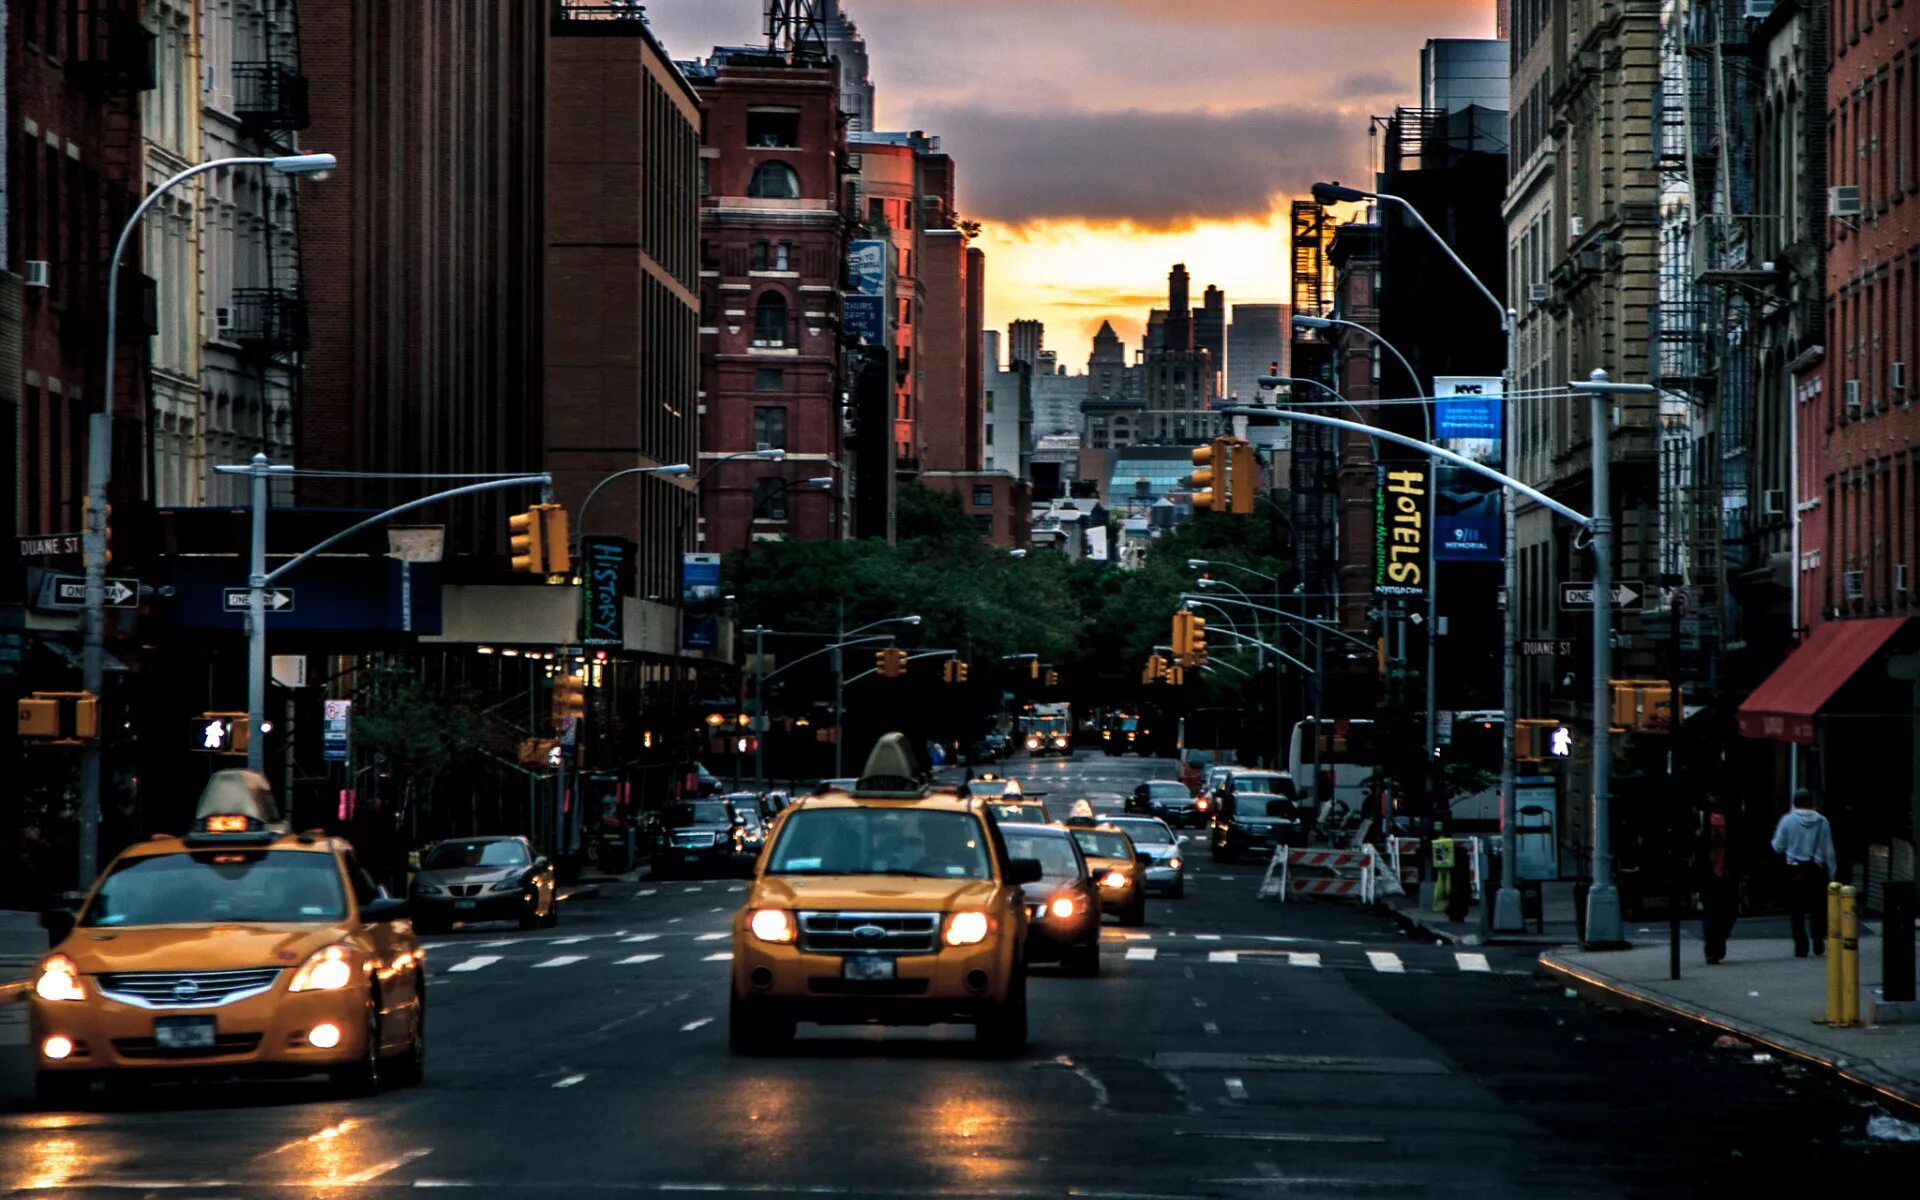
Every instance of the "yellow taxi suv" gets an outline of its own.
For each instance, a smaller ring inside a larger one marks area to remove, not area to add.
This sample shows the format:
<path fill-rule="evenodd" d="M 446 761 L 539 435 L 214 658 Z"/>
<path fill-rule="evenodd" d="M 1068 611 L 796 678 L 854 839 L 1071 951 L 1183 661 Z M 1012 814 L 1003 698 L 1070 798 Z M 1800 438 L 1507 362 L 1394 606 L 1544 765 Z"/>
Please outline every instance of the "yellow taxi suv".
<path fill-rule="evenodd" d="M 326 1075 L 350 1095 L 376 1092 L 384 1081 L 418 1083 L 425 1064 L 425 981 L 423 953 L 406 919 L 406 901 L 384 898 L 345 842 L 316 833 L 288 834 L 240 788 L 242 811 L 221 811 L 223 799 L 211 786 L 189 833 L 136 844 L 114 858 L 77 911 L 57 910 L 43 915 L 53 949 L 38 965 L 27 1001 L 37 1097 L 44 1107 L 69 1107 L 81 1102 L 96 1080 L 118 1090 L 179 1076 Z"/>
<path fill-rule="evenodd" d="M 1136 926 L 1146 923 L 1146 869 L 1152 857 L 1136 849 L 1128 834 L 1114 826 L 1082 818 L 1069 818 L 1067 825 L 1087 862 L 1090 874 L 1097 884 L 1102 912 L 1115 914 L 1123 926 Z"/>
<path fill-rule="evenodd" d="M 779 815 L 734 928 L 728 1042 L 737 1054 L 765 1053 L 789 1043 L 800 1020 L 827 1025 L 973 1023 L 981 1048 L 996 1054 L 1017 1054 L 1027 1041 L 1026 910 L 1020 885 L 1040 877 L 1039 863 L 1012 858 L 981 801 L 918 786 L 904 741 L 891 734 L 877 747 L 855 789 L 799 800 Z"/>

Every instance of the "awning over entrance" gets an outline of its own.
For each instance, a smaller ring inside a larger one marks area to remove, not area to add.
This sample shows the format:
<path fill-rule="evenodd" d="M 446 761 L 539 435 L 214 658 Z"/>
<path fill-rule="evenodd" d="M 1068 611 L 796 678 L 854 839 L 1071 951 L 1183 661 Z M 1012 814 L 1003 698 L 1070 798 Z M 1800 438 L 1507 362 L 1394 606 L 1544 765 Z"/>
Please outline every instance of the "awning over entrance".
<path fill-rule="evenodd" d="M 1896 617 L 1837 621 L 1821 625 L 1806 642 L 1802 643 L 1737 710 L 1739 729 L 1743 736 L 1812 744 L 1815 740 L 1814 718 L 1831 697 L 1899 631 L 1909 618 Z"/>

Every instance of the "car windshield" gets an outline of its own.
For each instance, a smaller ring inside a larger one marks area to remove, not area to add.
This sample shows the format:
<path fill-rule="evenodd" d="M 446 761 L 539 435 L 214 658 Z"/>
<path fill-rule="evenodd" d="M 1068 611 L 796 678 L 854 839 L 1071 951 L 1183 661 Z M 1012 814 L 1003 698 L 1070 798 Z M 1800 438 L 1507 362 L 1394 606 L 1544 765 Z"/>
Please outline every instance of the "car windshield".
<path fill-rule="evenodd" d="M 1050 832 L 1045 834 L 1009 828 L 1003 832 L 1010 858 L 1034 858 L 1040 862 L 1044 882 L 1058 884 L 1080 878 L 1083 867 L 1074 852 L 1073 845 L 1067 838 Z"/>
<path fill-rule="evenodd" d="M 444 842 L 432 848 L 422 865 L 423 870 L 441 870 L 476 867 L 506 867 L 527 865 L 530 860 L 524 845 L 514 841 L 480 841 L 476 842 Z"/>
<path fill-rule="evenodd" d="M 1155 799 L 1192 800 L 1192 794 L 1186 786 L 1176 781 L 1152 781 L 1147 784 L 1149 798 Z"/>
<path fill-rule="evenodd" d="M 1045 811 L 1039 804 L 995 803 L 987 807 L 997 821 L 1004 823 L 1048 824 Z"/>
<path fill-rule="evenodd" d="M 332 854 L 300 851 L 248 851 L 224 850 L 120 859 L 102 881 L 80 922 L 83 926 L 109 928 L 154 925 L 223 923 L 315 923 L 340 921 L 347 912 L 339 869 Z"/>
<path fill-rule="evenodd" d="M 972 795 L 985 797 L 1005 795 L 1008 787 L 1008 782 L 1004 780 L 973 780 L 968 785 L 968 789 Z"/>
<path fill-rule="evenodd" d="M 1291 798 L 1297 795 L 1293 782 L 1290 777 L 1279 775 L 1246 775 L 1235 775 L 1232 779 L 1233 790 L 1238 794 L 1253 793 L 1281 796 Z"/>
<path fill-rule="evenodd" d="M 668 810 L 666 822 L 669 826 L 708 825 L 727 825 L 732 823 L 727 804 L 717 801 L 675 805 Z"/>
<path fill-rule="evenodd" d="M 992 870 L 983 827 L 973 815 L 959 812 L 855 808 L 799 811 L 788 816 L 768 862 L 768 875 L 814 874 L 901 875 L 973 879 L 990 879 Z"/>
<path fill-rule="evenodd" d="M 1131 859 L 1134 853 L 1125 835 L 1118 833 L 1093 830 L 1074 830 L 1073 835 L 1085 854 L 1108 859 Z"/>
<path fill-rule="evenodd" d="M 1115 825 L 1122 829 L 1137 846 L 1151 846 L 1175 844 L 1175 838 L 1171 830 L 1159 821 L 1138 820 L 1114 821 Z"/>

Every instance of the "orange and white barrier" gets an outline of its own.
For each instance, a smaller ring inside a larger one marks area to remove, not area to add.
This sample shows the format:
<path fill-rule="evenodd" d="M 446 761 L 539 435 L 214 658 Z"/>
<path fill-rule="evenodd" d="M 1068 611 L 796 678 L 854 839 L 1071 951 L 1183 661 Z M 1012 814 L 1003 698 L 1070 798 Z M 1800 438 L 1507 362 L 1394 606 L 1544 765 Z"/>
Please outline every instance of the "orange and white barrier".
<path fill-rule="evenodd" d="M 1284 902 L 1297 896 L 1323 896 L 1369 904 L 1373 902 L 1379 863 L 1373 846 L 1366 845 L 1357 850 L 1333 851 L 1283 847 L 1276 848 L 1258 892 L 1260 898 L 1279 898 Z"/>

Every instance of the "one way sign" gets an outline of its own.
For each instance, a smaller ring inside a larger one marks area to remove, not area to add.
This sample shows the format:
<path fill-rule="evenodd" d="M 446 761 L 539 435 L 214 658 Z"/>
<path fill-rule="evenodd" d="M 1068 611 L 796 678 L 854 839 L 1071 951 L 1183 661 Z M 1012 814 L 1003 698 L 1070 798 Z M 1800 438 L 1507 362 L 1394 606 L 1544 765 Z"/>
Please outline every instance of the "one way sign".
<path fill-rule="evenodd" d="M 292 588 L 267 588 L 265 594 L 265 607 L 269 613 L 290 612 L 295 608 L 295 594 Z M 251 602 L 251 588 L 228 588 L 223 591 L 225 611 L 232 613 L 244 613 L 249 611 Z"/>
<path fill-rule="evenodd" d="M 42 605 L 48 607 L 71 608 L 85 606 L 85 578 L 77 576 L 57 575 L 51 577 L 43 592 Z M 139 584 L 137 580 L 124 578 L 109 578 L 104 581 L 104 600 L 107 608 L 132 608 L 137 606 Z"/>
<path fill-rule="evenodd" d="M 1560 606 L 1563 611 L 1585 611 L 1594 608 L 1594 585 L 1589 582 L 1563 582 L 1560 586 Z M 1631 610 L 1639 607 L 1645 594 L 1643 585 L 1637 582 L 1625 582 L 1614 585 L 1612 596 L 1613 602 L 1612 607 L 1616 610 Z"/>

